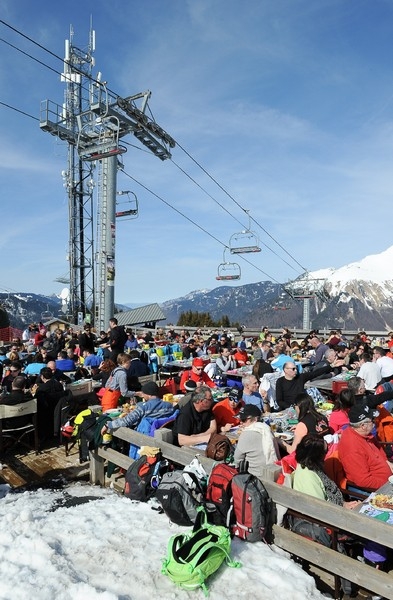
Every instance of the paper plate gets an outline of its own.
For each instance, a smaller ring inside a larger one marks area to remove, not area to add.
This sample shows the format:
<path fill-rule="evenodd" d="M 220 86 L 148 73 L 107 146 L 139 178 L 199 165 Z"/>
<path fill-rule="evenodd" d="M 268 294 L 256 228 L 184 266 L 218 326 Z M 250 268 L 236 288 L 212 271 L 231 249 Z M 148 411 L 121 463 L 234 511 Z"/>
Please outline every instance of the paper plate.
<path fill-rule="evenodd" d="M 380 500 L 384 502 L 389 501 L 389 505 L 390 504 L 392 500 L 392 496 L 389 496 L 385 494 L 376 494 L 374 497 L 369 500 L 370 505 L 374 508 L 381 511 L 393 513 L 393 504 L 391 504 L 391 508 L 389 507 L 378 506 L 378 500 Z"/>

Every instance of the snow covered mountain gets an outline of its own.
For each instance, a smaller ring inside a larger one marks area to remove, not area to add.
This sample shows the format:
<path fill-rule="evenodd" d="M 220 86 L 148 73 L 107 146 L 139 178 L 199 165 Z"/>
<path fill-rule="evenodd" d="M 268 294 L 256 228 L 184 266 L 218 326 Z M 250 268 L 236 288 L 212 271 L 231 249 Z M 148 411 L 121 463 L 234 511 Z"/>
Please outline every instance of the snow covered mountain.
<path fill-rule="evenodd" d="M 338 296 L 343 289 L 349 289 L 352 285 L 355 289 L 362 281 L 365 287 L 369 288 L 370 293 L 378 293 L 390 300 L 392 295 L 393 285 L 393 245 L 382 253 L 368 256 L 360 261 L 352 263 L 337 269 L 323 269 L 310 273 L 313 278 L 326 278 L 328 281 L 327 288 L 332 296 Z"/>
<path fill-rule="evenodd" d="M 314 301 L 311 307 L 312 326 L 318 328 L 335 328 L 381 330 L 393 328 L 393 245 L 380 254 L 367 256 L 361 260 L 336 269 L 327 268 L 309 273 L 310 279 L 326 279 L 326 288 L 330 297 L 326 302 Z M 301 328 L 303 308 L 301 300 L 296 301 L 283 294 L 281 287 L 269 281 L 235 287 L 224 286 L 208 291 L 204 290 L 192 292 L 186 296 L 165 302 L 161 305 L 167 317 L 167 322 L 176 323 L 180 313 L 189 310 L 210 313 L 214 319 L 227 314 L 231 321 L 237 321 L 251 327 L 258 327 L 266 323 L 273 327 L 287 326 Z"/>

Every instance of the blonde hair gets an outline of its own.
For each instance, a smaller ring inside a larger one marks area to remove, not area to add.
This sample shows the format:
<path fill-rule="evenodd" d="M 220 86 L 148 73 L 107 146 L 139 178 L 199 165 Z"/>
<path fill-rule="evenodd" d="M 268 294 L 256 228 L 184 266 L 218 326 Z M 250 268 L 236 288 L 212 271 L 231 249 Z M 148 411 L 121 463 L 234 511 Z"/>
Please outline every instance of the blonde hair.
<path fill-rule="evenodd" d="M 117 357 L 117 363 L 120 367 L 121 366 L 127 363 L 128 361 L 129 363 L 131 359 L 129 355 L 125 353 L 120 353 Z"/>

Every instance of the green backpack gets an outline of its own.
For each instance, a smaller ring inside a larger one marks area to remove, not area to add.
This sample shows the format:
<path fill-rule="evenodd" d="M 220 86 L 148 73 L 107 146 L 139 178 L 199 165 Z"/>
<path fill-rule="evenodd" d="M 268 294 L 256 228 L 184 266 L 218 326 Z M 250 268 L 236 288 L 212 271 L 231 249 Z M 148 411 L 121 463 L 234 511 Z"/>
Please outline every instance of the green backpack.
<path fill-rule="evenodd" d="M 242 566 L 239 562 L 231 561 L 230 554 L 231 540 L 229 530 L 222 526 L 209 524 L 204 507 L 198 507 L 198 512 L 194 527 L 191 533 L 178 534 L 171 537 L 168 544 L 168 555 L 163 561 L 162 573 L 166 575 L 175 583 L 181 587 L 190 590 L 202 588 L 207 597 L 208 591 L 205 580 L 219 568 L 221 564 L 225 561 L 228 566 L 236 568 Z"/>

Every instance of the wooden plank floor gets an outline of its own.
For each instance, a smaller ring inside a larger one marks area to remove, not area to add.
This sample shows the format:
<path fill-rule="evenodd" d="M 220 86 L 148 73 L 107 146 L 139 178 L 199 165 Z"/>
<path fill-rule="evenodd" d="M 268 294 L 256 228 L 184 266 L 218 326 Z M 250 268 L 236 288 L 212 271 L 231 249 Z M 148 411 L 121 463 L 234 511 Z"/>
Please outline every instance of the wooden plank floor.
<path fill-rule="evenodd" d="M 66 457 L 64 447 L 50 445 L 42 450 L 37 456 L 34 451 L 25 451 L 20 448 L 3 456 L 0 460 L 2 467 L 0 471 L 0 483 L 7 483 L 13 488 L 42 484 L 48 481 L 61 478 L 67 480 L 89 479 L 89 462 L 79 465 L 79 456 L 77 447 L 72 449 L 70 455 Z"/>

